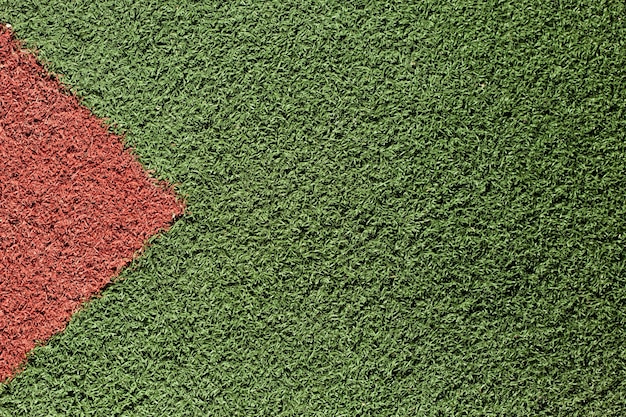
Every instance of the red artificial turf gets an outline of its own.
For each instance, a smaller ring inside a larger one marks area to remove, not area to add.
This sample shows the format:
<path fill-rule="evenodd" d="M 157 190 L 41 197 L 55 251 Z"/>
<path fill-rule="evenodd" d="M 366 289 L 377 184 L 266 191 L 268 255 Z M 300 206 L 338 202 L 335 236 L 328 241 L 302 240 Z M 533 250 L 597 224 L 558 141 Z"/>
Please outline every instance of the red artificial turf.
<path fill-rule="evenodd" d="M 8 30 L 1 26 L 0 31 L 0 382 L 12 375 L 33 347 L 63 329 L 80 304 L 102 289 L 133 257 L 149 236 L 168 226 L 184 208 L 172 192 L 156 184 L 129 152 L 125 151 L 120 138 L 114 135 L 73 96 L 65 93 L 58 81 L 49 75 L 32 54 L 21 49 Z"/>

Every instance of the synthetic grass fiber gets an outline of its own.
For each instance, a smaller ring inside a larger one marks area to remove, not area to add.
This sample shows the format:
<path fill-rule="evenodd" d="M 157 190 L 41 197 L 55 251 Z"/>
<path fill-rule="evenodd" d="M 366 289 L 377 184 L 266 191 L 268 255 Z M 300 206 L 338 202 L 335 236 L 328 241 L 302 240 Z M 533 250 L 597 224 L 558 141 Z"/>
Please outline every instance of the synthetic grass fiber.
<path fill-rule="evenodd" d="M 189 211 L 111 286 L 73 318 L 65 331 L 34 351 L 24 372 L 0 388 L 0 415 L 259 416 L 620 416 L 626 414 L 626 260 L 626 4 L 622 1 L 254 1 L 114 0 L 90 1 L 0 0 L 0 15 L 94 111 L 124 133 L 143 164 L 160 178 L 179 184 Z"/>

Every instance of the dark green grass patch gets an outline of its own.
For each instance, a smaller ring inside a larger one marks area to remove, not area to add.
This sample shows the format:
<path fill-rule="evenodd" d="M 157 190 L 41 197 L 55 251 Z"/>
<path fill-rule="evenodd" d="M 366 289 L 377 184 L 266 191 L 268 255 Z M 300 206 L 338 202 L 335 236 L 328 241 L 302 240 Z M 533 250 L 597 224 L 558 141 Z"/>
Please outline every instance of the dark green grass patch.
<path fill-rule="evenodd" d="M 0 0 L 0 14 L 99 115 L 110 119 L 147 166 L 188 194 L 189 212 L 112 286 L 71 321 L 68 330 L 34 352 L 25 371 L 0 389 L 0 413 L 8 415 L 438 416 L 467 415 L 620 416 L 626 414 L 626 259 L 626 7 L 622 1 L 418 2 L 396 1 L 99 1 Z"/>

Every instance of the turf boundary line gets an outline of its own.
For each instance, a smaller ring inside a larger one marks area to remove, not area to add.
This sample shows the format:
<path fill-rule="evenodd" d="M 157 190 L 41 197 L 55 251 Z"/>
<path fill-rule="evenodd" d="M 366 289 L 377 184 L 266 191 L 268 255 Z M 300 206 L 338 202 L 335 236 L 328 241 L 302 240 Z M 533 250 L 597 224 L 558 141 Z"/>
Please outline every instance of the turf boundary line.
<path fill-rule="evenodd" d="M 13 36 L 10 24 L 0 28 L 0 381 L 5 380 L 21 369 L 29 351 L 63 329 L 81 305 L 103 289 L 130 262 L 141 252 L 149 237 L 168 228 L 184 212 L 184 202 L 177 198 L 172 187 L 151 178 L 118 136 L 114 134 L 52 75 Z"/>

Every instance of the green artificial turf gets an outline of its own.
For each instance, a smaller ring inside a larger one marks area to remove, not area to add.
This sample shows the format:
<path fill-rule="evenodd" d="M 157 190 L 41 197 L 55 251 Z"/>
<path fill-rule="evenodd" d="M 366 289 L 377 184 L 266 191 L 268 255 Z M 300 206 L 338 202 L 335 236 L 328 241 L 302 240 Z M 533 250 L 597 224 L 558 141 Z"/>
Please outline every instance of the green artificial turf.
<path fill-rule="evenodd" d="M 97 114 L 108 119 L 156 176 L 178 183 L 188 202 L 188 213 L 99 297 L 73 318 L 67 330 L 33 353 L 24 372 L 0 388 L 0 415 L 21 416 L 626 416 L 626 4 L 620 0 L 420 1 L 248 0 L 244 1 L 136 0 L 0 0 L 0 15 Z"/>

